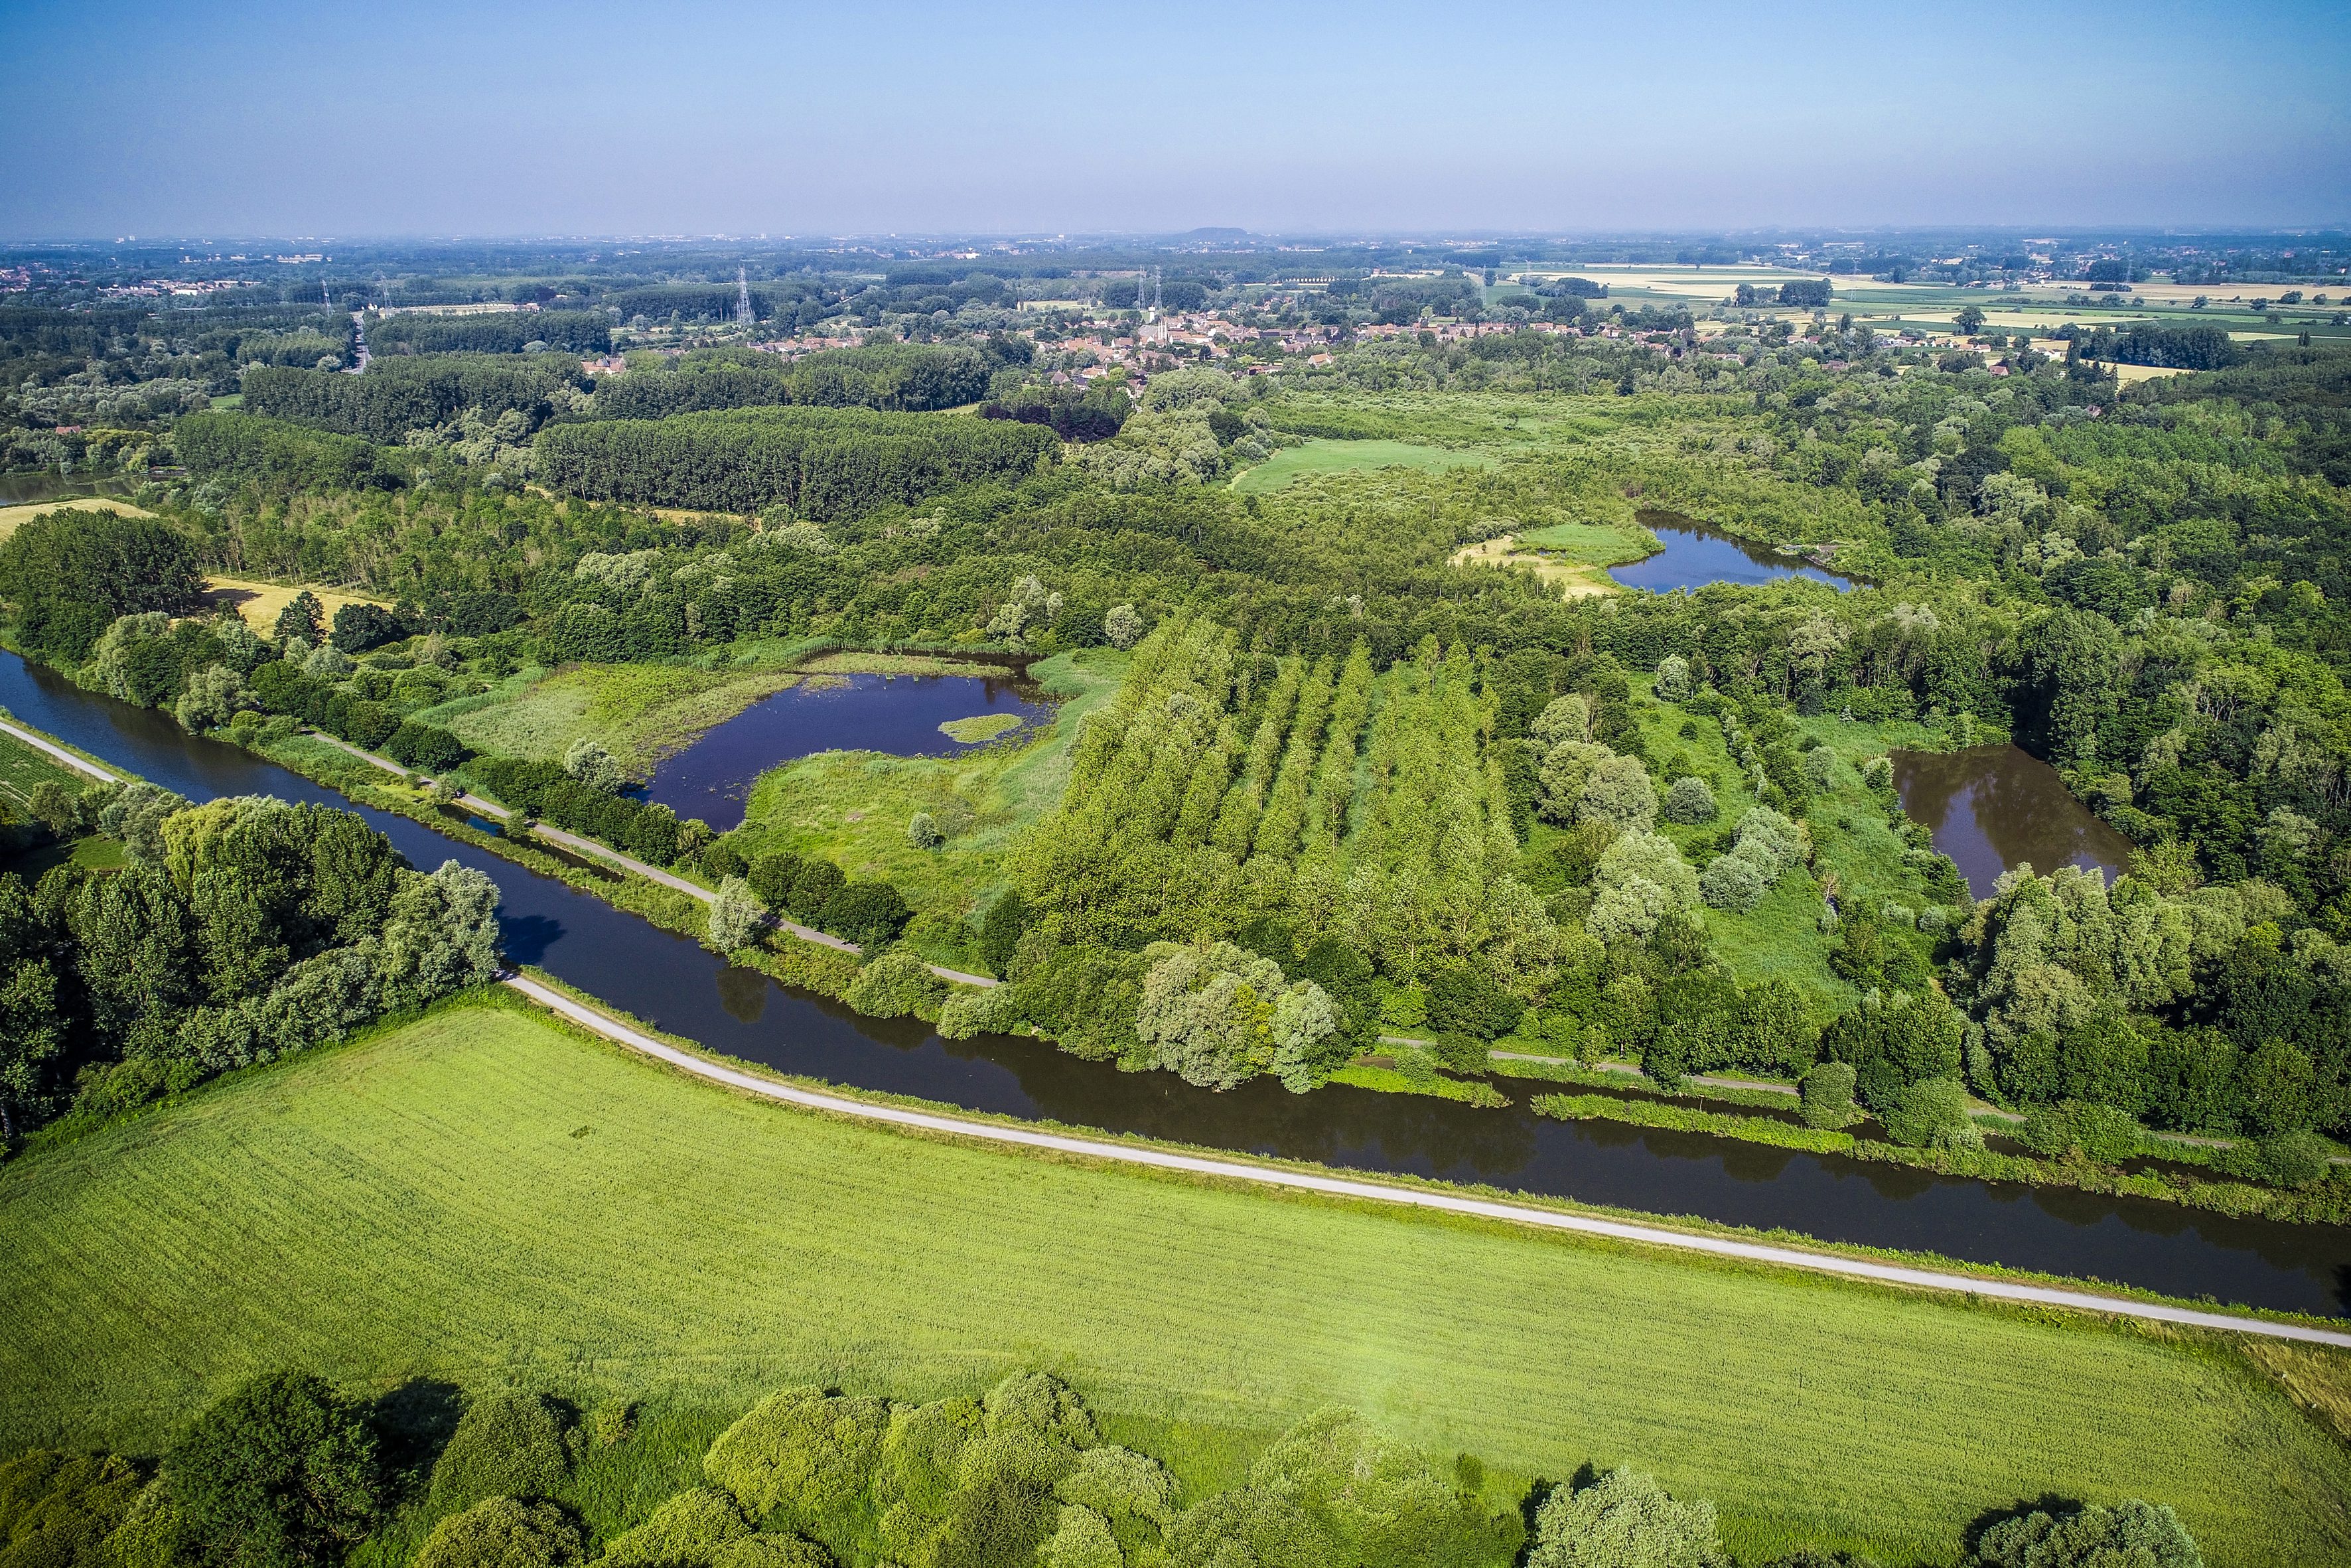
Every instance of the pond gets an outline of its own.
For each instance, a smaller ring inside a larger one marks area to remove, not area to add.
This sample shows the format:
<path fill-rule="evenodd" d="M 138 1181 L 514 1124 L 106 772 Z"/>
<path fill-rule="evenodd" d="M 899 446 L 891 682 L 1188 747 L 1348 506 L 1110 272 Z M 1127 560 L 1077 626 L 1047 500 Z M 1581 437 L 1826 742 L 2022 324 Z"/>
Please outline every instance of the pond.
<path fill-rule="evenodd" d="M 2127 866 L 2133 845 L 2069 791 L 2055 768 L 2011 743 L 1938 753 L 1897 751 L 1891 754 L 1897 793 L 1907 813 L 1930 831 L 1934 846 L 1955 862 L 1975 899 L 1991 896 L 1999 875 L 2022 862 L 2044 874 L 2062 865 L 2098 868 L 2109 877 Z"/>
<path fill-rule="evenodd" d="M 866 750 L 903 756 L 947 756 L 982 742 L 960 740 L 941 729 L 942 724 L 975 717 L 1010 721 L 998 727 L 981 725 L 965 734 L 981 734 L 994 727 L 1001 734 L 1049 721 L 1057 709 L 1030 685 L 1008 674 L 1002 676 L 852 674 L 819 676 L 761 699 L 658 763 L 643 794 L 672 808 L 681 818 L 698 817 L 721 831 L 741 823 L 750 789 L 761 774 L 782 762 L 829 750 Z"/>
<path fill-rule="evenodd" d="M 1714 582 L 1751 585 L 1800 577 L 1828 583 L 1845 592 L 1856 582 L 1764 547 L 1740 540 L 1677 513 L 1646 509 L 1636 512 L 1636 520 L 1654 534 L 1664 549 L 1640 561 L 1608 569 L 1610 577 L 1623 586 L 1664 593 L 1678 589 L 1692 590 Z"/>
<path fill-rule="evenodd" d="M 2237 1219 L 2158 1202 L 2001 1185 L 1667 1131 L 1536 1118 L 1523 1103 L 1549 1086 L 1496 1080 L 1519 1104 L 1498 1110 L 1334 1085 L 1301 1097 L 1266 1078 L 1218 1095 L 1162 1072 L 1129 1073 L 1067 1055 L 1040 1041 L 999 1036 L 946 1042 L 917 1019 L 865 1019 L 840 1004 L 791 990 L 580 892 L 398 816 L 361 810 L 417 865 L 455 858 L 499 883 L 502 933 L 510 961 L 535 964 L 612 1005 L 718 1051 L 798 1075 L 990 1112 L 1373 1172 L 1402 1173 L 1635 1208 L 2141 1286 L 2179 1296 L 2351 1316 L 2351 1229 Z M 0 653 L 0 702 L 25 721 L 193 798 L 255 792 L 354 809 L 333 792 L 230 745 L 185 735 L 166 716 L 113 702 Z"/>

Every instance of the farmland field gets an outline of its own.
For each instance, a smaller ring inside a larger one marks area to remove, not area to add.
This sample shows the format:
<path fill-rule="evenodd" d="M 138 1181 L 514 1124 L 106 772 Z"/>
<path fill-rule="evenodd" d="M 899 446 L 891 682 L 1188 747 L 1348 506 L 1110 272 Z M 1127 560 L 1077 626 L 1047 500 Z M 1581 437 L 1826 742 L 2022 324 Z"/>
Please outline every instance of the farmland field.
<path fill-rule="evenodd" d="M 131 517 L 147 517 L 155 515 L 128 503 L 109 497 L 79 497 L 0 507 L 0 539 L 4 539 L 16 528 L 34 517 L 59 510 L 93 511 L 106 510 Z"/>
<path fill-rule="evenodd" d="M 1264 463 L 1244 471 L 1234 479 L 1232 487 L 1244 494 L 1258 494 L 1279 489 L 1307 476 L 1363 472 L 1392 467 L 1407 467 L 1431 471 L 1479 464 L 1488 461 L 1481 455 L 1388 440 L 1346 440 L 1313 439 L 1301 446 L 1282 449 Z"/>
<path fill-rule="evenodd" d="M 774 1385 L 809 1380 L 910 1397 L 971 1390 L 1021 1364 L 1061 1371 L 1124 1433 L 1149 1436 L 1196 1488 L 1284 1423 L 1323 1404 L 1350 1403 L 1426 1448 L 1480 1454 L 1502 1488 L 1623 1458 L 1720 1505 L 1733 1548 L 1753 1556 L 1802 1539 L 1846 1543 L 1896 1560 L 1949 1561 L 1970 1519 L 2022 1498 L 2147 1496 L 2175 1504 L 2216 1566 L 2351 1562 L 2339 1500 L 2351 1488 L 2351 1458 L 2228 1349 L 1479 1226 L 1269 1196 L 897 1135 L 726 1095 L 506 1008 L 462 1008 L 350 1047 L 232 1078 L 179 1105 L 0 1170 L 0 1442 L 155 1448 L 190 1409 L 256 1368 L 295 1361 L 370 1390 L 421 1375 L 645 1397 L 664 1411 L 733 1410 Z"/>

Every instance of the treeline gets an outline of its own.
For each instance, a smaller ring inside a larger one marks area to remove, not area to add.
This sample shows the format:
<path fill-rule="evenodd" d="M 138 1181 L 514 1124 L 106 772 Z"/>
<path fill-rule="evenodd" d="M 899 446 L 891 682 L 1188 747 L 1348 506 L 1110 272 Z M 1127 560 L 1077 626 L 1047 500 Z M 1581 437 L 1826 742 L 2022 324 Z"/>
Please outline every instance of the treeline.
<path fill-rule="evenodd" d="M 97 1117 L 185 1088 L 208 1076 L 340 1038 L 369 1020 L 490 979 L 499 967 L 495 884 L 452 860 L 429 876 L 416 873 L 383 836 L 350 812 L 261 798 L 224 799 L 199 807 L 147 783 L 105 786 L 38 802 L 65 834 L 96 831 L 120 841 L 128 865 L 100 873 L 67 862 L 29 888 L 13 873 L 0 876 L 0 1130 L 15 1135 L 73 1105 Z"/>
<path fill-rule="evenodd" d="M 582 497 L 722 512 L 750 513 L 776 506 L 818 519 L 846 517 L 888 503 L 912 503 L 956 485 L 1027 474 L 1059 446 L 1050 431 L 1013 423 L 857 410 L 759 409 L 651 421 L 611 421 L 553 426 L 539 436 L 536 449 L 540 476 L 550 486 Z"/>
<path fill-rule="evenodd" d="M 2071 339 L 2080 358 L 2107 362 L 2199 371 L 2222 370 L 2242 362 L 2244 354 L 2225 329 L 2215 326 L 2172 327 L 2151 324 L 2136 324 L 2122 329 L 2102 326 L 2085 332 L 2069 326 L 2056 335 Z"/>
<path fill-rule="evenodd" d="M 701 353 L 688 356 L 672 370 L 636 371 L 601 382 L 593 412 L 602 418 L 656 420 L 681 413 L 768 405 L 858 406 L 901 412 L 935 411 L 975 402 L 987 395 L 991 373 L 1008 364 L 1026 361 L 1029 344 L 1009 339 L 990 353 L 967 346 L 887 344 L 823 351 L 795 360 L 753 351 Z"/>
<path fill-rule="evenodd" d="M 451 354 L 377 359 L 359 376 L 307 369 L 253 368 L 244 376 L 245 411 L 254 415 L 287 421 L 386 445 L 398 444 L 409 431 L 436 427 L 470 409 L 491 420 L 512 410 L 523 412 L 540 423 L 553 413 L 549 398 L 566 386 L 587 390 L 576 361 L 553 356 Z"/>
<path fill-rule="evenodd" d="M 114 514 L 60 510 L 34 517 L 0 542 L 0 597 L 16 607 L 15 634 L 20 645 L 37 658 L 68 668 L 78 664 L 119 617 L 131 614 L 183 612 L 199 603 L 205 589 L 193 546 L 186 536 L 164 522 Z"/>
<path fill-rule="evenodd" d="M 611 344 L 609 316 L 601 310 L 519 310 L 458 316 L 421 313 L 393 316 L 368 315 L 363 332 L 372 352 L 380 354 L 521 353 L 530 343 L 543 344 L 548 350 L 578 353 L 609 353 Z"/>
<path fill-rule="evenodd" d="M 526 1389 L 485 1390 L 449 1401 L 355 1400 L 319 1376 L 286 1369 L 248 1377 L 186 1422 L 154 1465 L 120 1456 L 32 1450 L 0 1466 L 0 1543 L 40 1542 L 45 1568 L 251 1563 L 323 1568 L 410 1549 L 419 1568 L 865 1568 L 884 1563 L 976 1568 L 1717 1568 L 1729 1561 L 1716 1509 L 1628 1467 L 1593 1467 L 1518 1495 L 1466 1452 L 1446 1462 L 1398 1441 L 1351 1410 L 1324 1409 L 1280 1433 L 1220 1490 L 1186 1489 L 1158 1458 L 1115 1443 L 1078 1391 L 1048 1374 L 1013 1373 L 983 1394 L 914 1404 L 799 1385 L 760 1399 L 682 1472 L 650 1415 L 623 1398 L 588 1408 Z M 2043 1501 L 1988 1511 L 1960 1542 L 1967 1568 L 2200 1568 L 2198 1546 L 2169 1507 L 2131 1499 L 2107 1505 Z M 1801 1547 L 1758 1568 L 1875 1568 L 1859 1553 Z M 617 1507 L 610 1485 L 616 1473 L 639 1486 Z"/>
<path fill-rule="evenodd" d="M 273 491 L 390 488 L 402 482 L 402 470 L 387 462 L 387 454 L 371 441 L 313 429 L 306 425 L 237 413 L 204 413 L 183 417 L 172 428 L 172 445 L 194 480 L 254 481 Z"/>
<path fill-rule="evenodd" d="M 709 841 L 709 830 L 696 819 L 684 824 L 667 805 L 644 801 L 617 792 L 618 776 L 602 780 L 607 788 L 577 778 L 558 764 L 479 756 L 465 763 L 465 774 L 483 790 L 519 812 L 594 838 L 655 865 L 668 865 Z"/>

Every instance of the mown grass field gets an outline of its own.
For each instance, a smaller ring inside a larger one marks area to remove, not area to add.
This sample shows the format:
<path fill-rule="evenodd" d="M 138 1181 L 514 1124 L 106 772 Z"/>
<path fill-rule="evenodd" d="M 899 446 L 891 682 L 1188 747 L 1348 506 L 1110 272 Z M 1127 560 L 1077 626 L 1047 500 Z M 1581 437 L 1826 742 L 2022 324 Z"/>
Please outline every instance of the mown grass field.
<path fill-rule="evenodd" d="M 1731 1542 L 1750 1557 L 1802 1540 L 1868 1548 L 1893 1562 L 1954 1560 L 1962 1525 L 1986 1509 L 2043 1495 L 2159 1498 L 2180 1510 L 2216 1567 L 2351 1562 L 2351 1458 L 2229 1349 L 1447 1220 L 1252 1193 L 901 1135 L 731 1096 L 507 1008 L 454 1009 L 358 1045 L 231 1078 L 176 1106 L 0 1169 L 0 1452 L 37 1442 L 152 1451 L 189 1410 L 257 1367 L 298 1362 L 368 1390 L 422 1376 L 648 1399 L 660 1410 L 726 1413 L 779 1385 L 810 1380 L 909 1398 L 974 1390 L 1017 1365 L 1062 1372 L 1131 1439 L 1172 1455 L 1193 1487 L 1227 1481 L 1249 1447 L 1314 1407 L 1349 1403 L 1429 1449 L 1480 1454 L 1501 1491 L 1591 1462 L 1632 1461 L 1722 1507 Z"/>
<path fill-rule="evenodd" d="M 214 602 L 235 607 L 252 630 L 264 636 L 273 636 L 279 613 L 305 587 L 319 601 L 325 620 L 330 628 L 335 612 L 346 605 L 359 601 L 391 608 L 389 601 L 318 585 L 292 585 L 214 575 L 204 580 Z"/>
<path fill-rule="evenodd" d="M 5 539 L 19 527 L 37 517 L 57 511 L 111 511 L 126 517 L 152 517 L 154 514 L 124 501 L 109 497 L 86 497 L 62 499 L 16 506 L 0 507 L 0 539 Z"/>
<path fill-rule="evenodd" d="M 1364 472 L 1391 467 L 1408 467 L 1431 471 L 1452 467 L 1480 465 L 1491 460 L 1481 453 L 1433 447 L 1390 440 L 1332 440 L 1317 438 L 1301 446 L 1282 448 L 1268 460 L 1242 472 L 1233 481 L 1233 489 L 1244 494 L 1259 494 L 1279 489 L 1307 476 Z"/>

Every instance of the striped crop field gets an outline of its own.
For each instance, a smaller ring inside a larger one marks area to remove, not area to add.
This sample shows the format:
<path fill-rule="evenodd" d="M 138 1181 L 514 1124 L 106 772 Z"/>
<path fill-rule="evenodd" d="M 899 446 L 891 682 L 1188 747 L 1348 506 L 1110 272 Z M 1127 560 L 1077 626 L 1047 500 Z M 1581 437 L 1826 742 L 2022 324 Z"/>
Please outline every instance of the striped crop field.
<path fill-rule="evenodd" d="M 420 1376 L 641 1398 L 658 1410 L 735 1411 L 772 1387 L 808 1380 L 911 1399 L 975 1390 L 1015 1366 L 1060 1371 L 1121 1431 L 1171 1458 L 1193 1488 L 1228 1479 L 1235 1455 L 1319 1406 L 1351 1404 L 1426 1449 L 1481 1456 L 1498 1490 L 1626 1460 L 1718 1505 L 1742 1561 L 1804 1542 L 1865 1549 L 1892 1563 L 1954 1561 L 1970 1519 L 2047 1493 L 2104 1501 L 2135 1495 L 2174 1504 L 2215 1566 L 2346 1563 L 2351 1456 L 2227 1345 L 1409 1213 L 1389 1212 L 904 1134 L 734 1096 L 504 1006 L 455 1008 L 351 1046 L 229 1078 L 174 1106 L 0 1167 L 0 1454 L 31 1444 L 105 1445 L 152 1454 L 188 1412 L 250 1371 L 291 1361 L 370 1391 Z"/>

